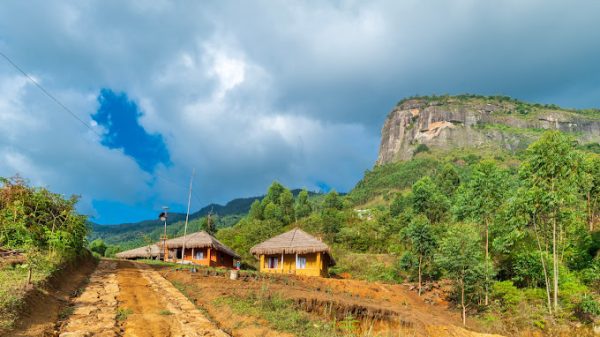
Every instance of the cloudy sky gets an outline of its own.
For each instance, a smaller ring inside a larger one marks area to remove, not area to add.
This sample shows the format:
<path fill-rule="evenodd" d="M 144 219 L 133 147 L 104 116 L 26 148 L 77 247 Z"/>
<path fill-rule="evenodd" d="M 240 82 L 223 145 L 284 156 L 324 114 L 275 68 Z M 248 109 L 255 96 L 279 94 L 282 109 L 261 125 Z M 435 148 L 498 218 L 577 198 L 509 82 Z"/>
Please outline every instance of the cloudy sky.
<path fill-rule="evenodd" d="M 19 174 L 37 186 L 44 186 L 60 193 L 82 195 L 79 209 L 100 223 L 117 223 L 154 217 L 164 203 L 181 212 L 187 201 L 186 189 L 193 167 L 196 171 L 193 210 L 211 202 L 223 203 L 233 198 L 262 194 L 273 179 L 291 187 L 348 191 L 375 162 L 384 117 L 400 98 L 416 94 L 470 93 L 511 95 L 525 100 L 574 107 L 600 107 L 600 1 L 509 0 L 505 1 L 458 0 L 454 1 L 177 1 L 39 1 L 3 0 L 0 9 L 0 50 L 84 122 L 75 119 L 0 56 L 0 176 Z"/>

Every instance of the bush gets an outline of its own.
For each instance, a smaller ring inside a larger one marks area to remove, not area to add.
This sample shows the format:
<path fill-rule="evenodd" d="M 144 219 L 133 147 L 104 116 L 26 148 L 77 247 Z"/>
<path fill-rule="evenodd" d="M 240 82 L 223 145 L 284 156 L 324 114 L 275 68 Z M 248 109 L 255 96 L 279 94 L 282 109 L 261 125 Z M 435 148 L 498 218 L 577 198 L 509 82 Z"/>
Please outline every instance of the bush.
<path fill-rule="evenodd" d="M 502 281 L 500 282 L 495 282 L 492 287 L 492 298 L 498 301 L 504 310 L 514 310 L 519 303 L 524 299 L 524 295 L 518 288 L 514 286 L 512 281 Z"/>
<path fill-rule="evenodd" d="M 424 144 L 419 144 L 416 148 L 413 153 L 413 157 L 414 156 L 420 153 L 425 152 L 429 152 L 430 150 L 428 146 Z"/>
<path fill-rule="evenodd" d="M 584 295 L 581 301 L 577 305 L 575 309 L 575 316 L 583 322 L 588 323 L 593 322 L 595 317 L 600 316 L 600 303 L 592 297 L 588 295 Z"/>

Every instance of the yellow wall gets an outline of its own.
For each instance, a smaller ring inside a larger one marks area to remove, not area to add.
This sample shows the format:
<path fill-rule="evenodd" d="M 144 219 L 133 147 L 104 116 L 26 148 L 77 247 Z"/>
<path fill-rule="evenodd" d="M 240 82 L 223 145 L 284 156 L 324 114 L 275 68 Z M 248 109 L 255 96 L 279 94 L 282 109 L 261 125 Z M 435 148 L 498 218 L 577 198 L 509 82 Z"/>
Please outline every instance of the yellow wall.
<path fill-rule="evenodd" d="M 264 255 L 260 255 L 260 263 L 259 270 L 266 273 L 289 274 L 312 276 L 328 276 L 327 265 L 328 267 L 328 261 L 322 261 L 323 259 L 328 260 L 327 256 L 320 253 L 312 253 L 308 254 L 298 254 L 298 257 L 306 257 L 306 268 L 302 269 L 296 269 L 296 254 L 283 254 L 283 265 L 281 261 L 282 254 Z M 279 260 L 277 268 L 268 268 L 267 262 L 269 257 L 274 257 Z"/>

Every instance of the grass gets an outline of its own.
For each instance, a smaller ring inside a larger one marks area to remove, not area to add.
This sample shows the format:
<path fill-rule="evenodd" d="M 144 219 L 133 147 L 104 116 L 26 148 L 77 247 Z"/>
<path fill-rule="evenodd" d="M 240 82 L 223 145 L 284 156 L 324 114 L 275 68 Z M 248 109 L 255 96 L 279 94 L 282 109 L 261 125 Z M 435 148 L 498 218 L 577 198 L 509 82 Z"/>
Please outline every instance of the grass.
<path fill-rule="evenodd" d="M 117 308 L 116 317 L 117 321 L 121 322 L 125 321 L 128 317 L 129 315 L 133 314 L 133 310 L 128 308 Z"/>
<path fill-rule="evenodd" d="M 166 309 L 162 310 L 158 313 L 161 315 L 166 316 L 174 315 L 172 314 L 174 313 Z"/>
<path fill-rule="evenodd" d="M 219 306 L 227 305 L 235 312 L 242 315 L 249 315 L 266 320 L 275 330 L 289 332 L 299 336 L 313 337 L 338 336 L 338 333 L 335 328 L 335 323 L 313 319 L 308 313 L 295 309 L 292 301 L 285 299 L 277 294 L 269 294 L 268 289 L 264 289 L 258 293 L 255 293 L 245 298 L 229 296 L 223 296 L 214 300 L 214 305 Z"/>
<path fill-rule="evenodd" d="M 23 304 L 26 291 L 28 272 L 27 264 L 13 266 L 8 266 L 0 270 L 0 329 L 9 329 L 13 326 L 20 308 Z M 44 266 L 33 270 L 32 275 L 32 282 L 35 286 L 44 282 L 53 272 L 56 268 L 55 264 L 48 261 Z"/>

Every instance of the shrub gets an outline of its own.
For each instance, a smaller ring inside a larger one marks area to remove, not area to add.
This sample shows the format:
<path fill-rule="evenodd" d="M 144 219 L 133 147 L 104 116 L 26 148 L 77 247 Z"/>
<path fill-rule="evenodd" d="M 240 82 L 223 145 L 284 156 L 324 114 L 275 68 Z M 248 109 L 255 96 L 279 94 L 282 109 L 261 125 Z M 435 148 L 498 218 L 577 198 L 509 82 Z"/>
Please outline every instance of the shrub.
<path fill-rule="evenodd" d="M 492 287 L 492 298 L 500 302 L 501 307 L 505 310 L 514 310 L 517 305 L 524 299 L 524 295 L 518 288 L 514 286 L 512 281 L 503 281 L 499 282 L 495 282 Z"/>
<path fill-rule="evenodd" d="M 429 152 L 430 150 L 428 146 L 424 144 L 419 144 L 416 148 L 413 153 L 413 156 L 418 154 L 422 152 Z"/>

